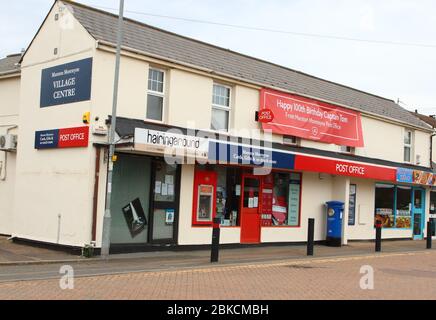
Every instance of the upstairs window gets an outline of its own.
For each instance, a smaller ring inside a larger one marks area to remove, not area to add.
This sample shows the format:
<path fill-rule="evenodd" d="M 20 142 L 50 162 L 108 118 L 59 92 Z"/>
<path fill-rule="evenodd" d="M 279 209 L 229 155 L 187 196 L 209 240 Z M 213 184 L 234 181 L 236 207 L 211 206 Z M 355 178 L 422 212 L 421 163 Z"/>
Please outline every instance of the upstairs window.
<path fill-rule="evenodd" d="M 150 68 L 149 71 L 148 84 L 147 107 L 146 118 L 150 120 L 159 121 L 163 121 L 164 92 L 164 78 L 165 76 L 164 71 L 156 69 Z"/>
<path fill-rule="evenodd" d="M 230 104 L 230 100 L 231 88 L 223 85 L 215 84 L 213 86 L 212 109 L 211 129 L 217 131 L 229 131 Z"/>
<path fill-rule="evenodd" d="M 404 162 L 406 162 L 410 163 L 412 158 L 412 139 L 413 141 L 412 131 L 408 130 L 405 130 L 404 137 Z"/>

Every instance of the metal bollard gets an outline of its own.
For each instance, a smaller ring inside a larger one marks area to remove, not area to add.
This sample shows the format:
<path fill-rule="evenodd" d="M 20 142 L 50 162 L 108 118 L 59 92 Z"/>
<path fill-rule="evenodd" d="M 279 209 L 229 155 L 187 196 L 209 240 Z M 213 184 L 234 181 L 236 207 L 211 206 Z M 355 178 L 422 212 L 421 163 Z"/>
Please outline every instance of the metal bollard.
<path fill-rule="evenodd" d="M 432 247 L 432 240 L 433 228 L 433 224 L 431 220 L 427 222 L 427 243 L 426 247 L 427 249 L 431 249 Z"/>
<path fill-rule="evenodd" d="M 219 252 L 220 232 L 220 227 L 221 219 L 219 218 L 214 218 L 213 223 L 212 241 L 211 250 L 211 263 L 218 262 L 219 258 Z"/>
<path fill-rule="evenodd" d="M 375 251 L 377 252 L 381 252 L 381 248 L 382 230 L 382 226 L 381 221 L 377 221 L 376 224 L 376 232 Z"/>
<path fill-rule="evenodd" d="M 315 219 L 311 218 L 309 218 L 308 221 L 308 229 L 307 248 L 307 256 L 313 256 L 314 252 L 314 231 Z"/>

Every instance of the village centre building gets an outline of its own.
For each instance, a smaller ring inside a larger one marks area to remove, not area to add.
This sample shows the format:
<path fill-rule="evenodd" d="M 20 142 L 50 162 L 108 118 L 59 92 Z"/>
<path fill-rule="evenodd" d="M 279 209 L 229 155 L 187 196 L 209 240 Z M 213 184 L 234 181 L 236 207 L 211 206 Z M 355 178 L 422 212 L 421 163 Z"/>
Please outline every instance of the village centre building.
<path fill-rule="evenodd" d="M 315 241 L 325 241 L 327 234 L 326 201 L 343 201 L 341 242 L 375 239 L 375 220 L 382 221 L 384 239 L 424 239 L 427 219 L 434 218 L 436 199 L 433 189 L 436 179 L 432 167 L 432 135 L 435 129 L 391 100 L 345 86 L 126 19 L 122 51 L 117 125 L 117 143 L 112 190 L 111 252 L 119 252 L 207 245 L 211 243 L 213 218 L 220 218 L 221 244 L 253 244 L 306 242 L 308 218 L 315 218 Z M 0 234 L 10 235 L 15 239 L 79 248 L 92 243 L 101 248 L 108 159 L 108 131 L 112 102 L 117 16 L 70 1 L 56 1 L 24 54 L 0 60 L 0 123 L 0 135 L 9 140 L 0 155 Z"/>

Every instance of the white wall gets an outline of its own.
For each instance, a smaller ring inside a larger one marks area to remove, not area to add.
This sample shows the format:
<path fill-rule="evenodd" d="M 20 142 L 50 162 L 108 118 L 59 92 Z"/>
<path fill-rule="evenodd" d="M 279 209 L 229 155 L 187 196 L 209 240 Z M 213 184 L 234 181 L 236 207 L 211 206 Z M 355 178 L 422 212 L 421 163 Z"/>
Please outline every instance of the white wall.
<path fill-rule="evenodd" d="M 12 233 L 13 217 L 13 203 L 15 183 L 15 176 L 16 156 L 16 152 L 8 152 L 0 151 L 0 234 L 5 234 L 9 235 Z M 18 128 L 15 128 L 18 124 L 19 101 L 20 91 L 20 79 L 19 75 L 14 75 L 16 76 L 5 78 L 0 78 L 0 134 L 18 134 Z"/>
<path fill-rule="evenodd" d="M 39 106 L 40 96 L 41 74 L 42 69 L 94 56 L 95 42 L 84 29 L 75 20 L 71 21 L 67 28 L 54 19 L 54 14 L 60 11 L 57 3 L 24 58 L 22 65 L 21 92 L 20 99 L 19 140 L 17 156 L 13 236 L 35 240 L 77 246 L 82 246 L 91 240 L 92 202 L 94 171 L 94 152 L 91 140 L 88 148 L 40 150 L 34 149 L 35 131 L 40 130 L 63 128 L 82 126 L 82 114 L 87 111 L 92 111 L 92 103 L 88 101 L 43 108 Z M 58 47 L 58 55 L 53 54 L 54 47 Z"/>

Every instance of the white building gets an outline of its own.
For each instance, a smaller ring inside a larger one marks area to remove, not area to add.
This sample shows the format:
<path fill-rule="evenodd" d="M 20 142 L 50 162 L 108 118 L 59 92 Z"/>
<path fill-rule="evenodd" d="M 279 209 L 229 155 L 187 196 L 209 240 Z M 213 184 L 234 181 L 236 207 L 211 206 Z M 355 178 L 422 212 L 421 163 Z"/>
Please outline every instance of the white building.
<path fill-rule="evenodd" d="M 374 239 L 374 217 L 384 222 L 383 238 L 423 238 L 430 211 L 430 191 L 435 181 L 430 162 L 431 127 L 390 100 L 126 19 L 121 64 L 117 126 L 118 142 L 112 194 L 111 248 L 114 252 L 168 246 L 210 244 L 213 216 L 221 217 L 221 242 L 227 244 L 307 241 L 307 218 L 315 218 L 315 241 L 324 241 L 327 235 L 325 202 L 335 200 L 344 202 L 342 243 L 352 240 Z M 107 155 L 107 121 L 111 112 L 114 68 L 117 16 L 69 1 L 56 1 L 23 57 L 10 57 L 0 61 L 0 134 L 18 134 L 18 150 L 1 153 L 2 178 L 0 182 L 0 233 L 11 235 L 15 238 L 73 247 L 81 247 L 94 241 L 101 246 L 106 189 Z M 168 164 L 164 157 L 165 146 L 167 151 L 184 153 L 182 164 Z M 274 167 L 271 174 L 258 176 L 256 170 L 268 163 Z M 275 119 L 263 124 L 255 119 L 257 111 L 261 120 L 270 110 Z M 82 123 L 83 115 L 90 112 L 90 124 Z M 227 160 L 225 164 L 215 164 L 216 160 Z M 20 60 L 20 68 L 11 63 Z"/>

